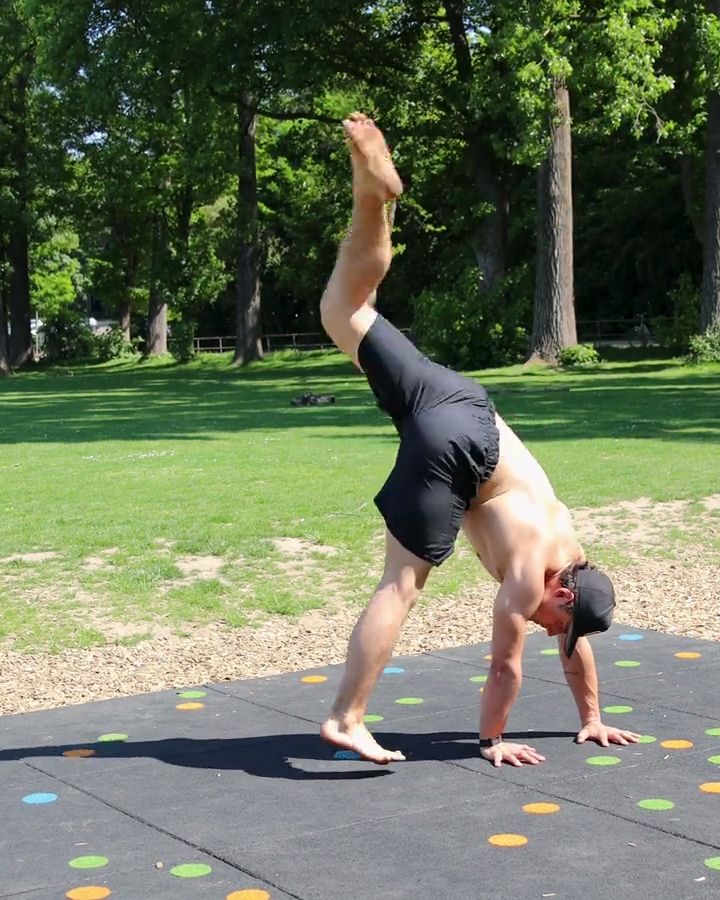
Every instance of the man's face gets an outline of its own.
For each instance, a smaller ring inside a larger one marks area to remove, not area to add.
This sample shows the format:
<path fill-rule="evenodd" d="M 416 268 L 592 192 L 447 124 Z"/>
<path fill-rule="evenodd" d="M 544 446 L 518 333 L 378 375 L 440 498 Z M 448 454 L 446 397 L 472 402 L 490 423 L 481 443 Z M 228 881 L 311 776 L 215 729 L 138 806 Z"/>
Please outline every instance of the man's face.
<path fill-rule="evenodd" d="M 567 633 L 572 619 L 572 607 L 573 597 L 572 592 L 565 588 L 561 588 L 553 590 L 547 590 L 537 610 L 532 619 L 535 623 L 546 629 L 547 634 L 551 637 Z"/>

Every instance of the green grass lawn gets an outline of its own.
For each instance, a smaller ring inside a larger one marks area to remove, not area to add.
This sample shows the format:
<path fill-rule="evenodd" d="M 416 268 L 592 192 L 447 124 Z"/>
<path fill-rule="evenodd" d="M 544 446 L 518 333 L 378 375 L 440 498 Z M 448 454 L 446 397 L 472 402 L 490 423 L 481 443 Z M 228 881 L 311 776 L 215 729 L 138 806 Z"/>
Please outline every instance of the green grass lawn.
<path fill-rule="evenodd" d="M 268 613 L 293 614 L 331 600 L 365 601 L 381 565 L 383 524 L 371 500 L 392 466 L 397 442 L 390 422 L 378 411 L 364 379 L 337 353 L 311 353 L 301 357 L 281 354 L 241 371 L 230 368 L 227 357 L 205 356 L 184 367 L 167 361 L 79 366 L 27 372 L 0 382 L 0 515 L 0 560 L 31 553 L 55 554 L 41 560 L 16 559 L 0 563 L 0 638 L 21 649 L 50 649 L 140 639 L 160 622 L 182 633 L 206 622 L 255 623 Z M 595 506 L 646 496 L 656 500 L 697 499 L 720 491 L 720 366 L 691 369 L 672 359 L 608 363 L 592 370 L 568 372 L 517 367 L 474 374 L 488 385 L 500 411 L 543 463 L 559 495 L 570 506 Z M 469 555 L 450 559 L 429 582 L 430 596 L 454 591 L 480 576 L 477 564 Z M 336 394 L 336 405 L 293 409 L 289 399 L 306 391 Z M 211 576 L 200 579 L 184 574 L 183 565 L 210 556 Z M 304 541 L 300 555 L 290 556 L 272 542 L 279 537 Z"/>

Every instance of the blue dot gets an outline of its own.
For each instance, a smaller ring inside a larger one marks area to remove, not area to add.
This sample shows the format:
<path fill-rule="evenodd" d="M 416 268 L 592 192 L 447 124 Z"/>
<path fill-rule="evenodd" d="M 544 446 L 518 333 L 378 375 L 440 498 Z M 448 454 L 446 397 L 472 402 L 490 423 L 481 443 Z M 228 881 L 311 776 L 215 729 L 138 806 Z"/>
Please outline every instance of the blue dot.
<path fill-rule="evenodd" d="M 634 633 L 623 634 L 619 635 L 619 639 L 625 641 L 638 641 L 643 639 L 645 635 Z"/>
<path fill-rule="evenodd" d="M 54 793 L 47 793 L 39 792 L 26 795 L 22 799 L 23 802 L 31 805 L 44 804 L 55 802 L 58 798 L 58 795 Z"/>
<path fill-rule="evenodd" d="M 334 754 L 334 759 L 339 760 L 357 760 L 361 759 L 360 754 L 355 751 L 351 750 L 337 750 Z"/>
<path fill-rule="evenodd" d="M 393 666 L 384 667 L 383 674 L 390 675 L 401 674 L 405 672 L 405 668 Z"/>

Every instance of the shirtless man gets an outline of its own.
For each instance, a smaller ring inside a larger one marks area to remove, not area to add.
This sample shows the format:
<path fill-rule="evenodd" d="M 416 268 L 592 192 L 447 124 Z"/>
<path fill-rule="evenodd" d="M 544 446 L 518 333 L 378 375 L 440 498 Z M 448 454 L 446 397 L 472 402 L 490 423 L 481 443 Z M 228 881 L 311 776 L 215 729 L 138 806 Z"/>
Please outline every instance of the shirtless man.
<path fill-rule="evenodd" d="M 364 372 L 381 408 L 391 416 L 401 438 L 395 466 L 375 501 L 387 524 L 384 572 L 375 593 L 356 624 L 350 640 L 344 676 L 332 710 L 320 731 L 326 741 L 380 764 L 404 759 L 402 752 L 381 747 L 363 723 L 369 697 L 390 655 L 403 623 L 433 567 L 449 556 L 462 526 L 483 564 L 500 585 L 494 605 L 491 668 L 482 698 L 479 727 L 481 755 L 495 764 L 536 764 L 544 759 L 532 746 L 503 741 L 502 734 L 522 680 L 521 662 L 527 621 L 535 622 L 558 637 L 565 675 L 582 719 L 577 741 L 626 744 L 638 740 L 636 734 L 601 723 L 595 662 L 586 635 L 609 628 L 615 602 L 610 578 L 587 564 L 566 507 L 558 501 L 542 468 L 496 412 L 484 389 L 472 380 L 428 360 L 374 308 L 376 290 L 389 269 L 392 253 L 388 210 L 403 189 L 382 134 L 368 117 L 355 112 L 343 123 L 353 164 L 353 205 L 351 231 L 342 246 L 321 302 L 322 324 L 335 343 Z"/>

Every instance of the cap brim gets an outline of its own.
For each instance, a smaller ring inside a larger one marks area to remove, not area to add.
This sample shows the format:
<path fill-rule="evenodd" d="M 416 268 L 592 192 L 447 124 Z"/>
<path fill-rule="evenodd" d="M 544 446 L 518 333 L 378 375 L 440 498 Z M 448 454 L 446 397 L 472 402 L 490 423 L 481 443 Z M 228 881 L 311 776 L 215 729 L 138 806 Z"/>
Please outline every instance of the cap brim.
<path fill-rule="evenodd" d="M 576 631 L 573 621 L 570 626 L 566 635 L 564 648 L 566 657 L 571 658 L 578 640 L 580 636 Z"/>

